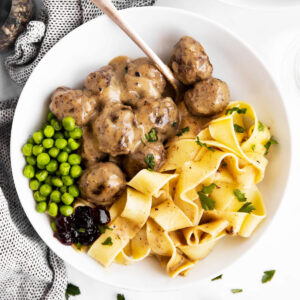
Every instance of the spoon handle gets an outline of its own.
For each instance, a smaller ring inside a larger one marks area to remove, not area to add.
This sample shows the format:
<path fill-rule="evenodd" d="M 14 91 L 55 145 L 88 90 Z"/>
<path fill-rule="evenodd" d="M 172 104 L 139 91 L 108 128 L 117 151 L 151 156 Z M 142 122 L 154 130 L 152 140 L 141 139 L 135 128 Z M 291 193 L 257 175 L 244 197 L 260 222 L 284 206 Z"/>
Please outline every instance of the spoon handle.
<path fill-rule="evenodd" d="M 179 83 L 169 68 L 156 54 L 142 39 L 136 32 L 119 14 L 117 10 L 111 1 L 112 0 L 91 0 L 94 4 L 104 12 L 112 21 L 118 25 L 145 54 L 154 62 L 156 66 L 160 71 L 167 79 L 170 82 L 177 92 L 177 88 L 179 85 Z"/>

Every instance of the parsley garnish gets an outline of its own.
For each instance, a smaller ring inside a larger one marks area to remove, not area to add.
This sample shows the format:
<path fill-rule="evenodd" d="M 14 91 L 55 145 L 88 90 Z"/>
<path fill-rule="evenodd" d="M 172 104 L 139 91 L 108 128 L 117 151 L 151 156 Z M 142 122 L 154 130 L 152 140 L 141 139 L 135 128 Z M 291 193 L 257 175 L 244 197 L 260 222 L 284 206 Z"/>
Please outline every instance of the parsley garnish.
<path fill-rule="evenodd" d="M 213 152 L 216 151 L 211 147 L 207 146 L 207 144 L 206 143 L 202 143 L 199 139 L 198 135 L 196 138 L 196 141 L 195 141 L 199 146 L 204 147 Z"/>
<path fill-rule="evenodd" d="M 258 131 L 264 131 L 264 126 L 259 120 L 258 125 Z"/>
<path fill-rule="evenodd" d="M 265 283 L 271 280 L 273 277 L 275 273 L 275 270 L 268 270 L 270 271 L 265 271 L 261 281 L 263 283 Z"/>
<path fill-rule="evenodd" d="M 98 225 L 98 227 L 100 234 L 106 233 L 104 232 L 107 230 L 112 230 L 110 231 L 114 230 L 106 225 Z"/>
<path fill-rule="evenodd" d="M 82 247 L 81 243 L 77 242 L 79 243 L 76 243 L 76 246 L 78 250 L 81 250 L 81 246 Z"/>
<path fill-rule="evenodd" d="M 86 231 L 86 229 L 84 228 L 79 228 L 78 232 L 83 233 L 87 232 Z"/>
<path fill-rule="evenodd" d="M 117 300 L 125 300 L 125 296 L 122 294 L 117 294 Z"/>
<path fill-rule="evenodd" d="M 237 107 L 232 107 L 234 108 L 227 109 L 225 113 L 225 115 L 232 114 L 233 112 L 237 112 L 239 114 L 245 114 L 247 110 L 247 108 L 245 108 L 241 109 Z"/>
<path fill-rule="evenodd" d="M 273 144 L 278 144 L 278 143 L 272 136 L 269 140 L 264 146 L 266 148 L 265 155 L 267 155 L 269 151 L 270 146 Z"/>
<path fill-rule="evenodd" d="M 254 145 L 253 143 L 251 146 L 252 151 L 254 152 L 256 147 L 255 143 Z"/>
<path fill-rule="evenodd" d="M 233 194 L 234 192 L 235 197 L 239 200 L 237 201 L 244 202 L 248 199 L 245 197 L 245 193 L 243 193 L 238 189 L 234 189 Z"/>
<path fill-rule="evenodd" d="M 239 212 L 243 212 L 248 213 L 250 214 L 253 210 L 257 209 L 252 205 L 252 202 L 246 202 L 238 211 Z"/>
<path fill-rule="evenodd" d="M 144 142 L 142 138 L 140 140 L 144 147 L 146 146 L 146 143 Z"/>
<path fill-rule="evenodd" d="M 182 133 L 189 132 L 190 128 L 188 127 L 184 127 L 186 128 L 182 128 L 176 135 L 177 136 L 181 136 L 184 134 Z"/>
<path fill-rule="evenodd" d="M 172 127 L 176 127 L 178 123 L 177 122 L 173 122 L 172 125 Z"/>
<path fill-rule="evenodd" d="M 102 245 L 106 245 L 110 246 L 113 245 L 111 237 L 108 237 L 102 244 Z"/>
<path fill-rule="evenodd" d="M 245 131 L 245 129 L 239 125 L 238 124 L 234 124 L 234 130 L 239 133 L 244 133 Z"/>
<path fill-rule="evenodd" d="M 67 286 L 67 287 L 65 295 L 66 299 L 69 299 L 70 294 L 71 296 L 75 296 L 80 294 L 80 290 L 78 286 L 72 285 L 74 284 L 69 283 Z"/>
<path fill-rule="evenodd" d="M 241 289 L 231 289 L 231 292 L 234 293 L 240 293 L 244 291 Z"/>
<path fill-rule="evenodd" d="M 202 188 L 201 192 L 205 194 L 211 194 L 214 189 L 216 186 L 216 185 L 217 184 L 213 183 L 207 186 L 203 185 Z"/>
<path fill-rule="evenodd" d="M 145 157 L 145 161 L 148 166 L 150 171 L 153 171 L 155 166 L 155 163 L 153 154 L 151 154 L 153 153 L 149 154 Z"/>
<path fill-rule="evenodd" d="M 216 186 L 217 185 L 213 183 L 207 186 L 203 186 L 201 191 L 198 192 L 198 195 L 200 199 L 202 207 L 205 210 L 213 210 L 215 206 L 215 201 L 209 197 L 208 198 L 208 194 L 211 194 L 213 190 Z"/>
<path fill-rule="evenodd" d="M 217 276 L 216 277 L 211 279 L 211 281 L 213 281 L 217 280 L 222 279 L 223 274 L 221 274 Z"/>
<path fill-rule="evenodd" d="M 148 134 L 145 134 L 145 137 L 148 142 L 157 142 L 158 140 L 157 133 L 155 129 L 153 127 L 149 132 Z"/>

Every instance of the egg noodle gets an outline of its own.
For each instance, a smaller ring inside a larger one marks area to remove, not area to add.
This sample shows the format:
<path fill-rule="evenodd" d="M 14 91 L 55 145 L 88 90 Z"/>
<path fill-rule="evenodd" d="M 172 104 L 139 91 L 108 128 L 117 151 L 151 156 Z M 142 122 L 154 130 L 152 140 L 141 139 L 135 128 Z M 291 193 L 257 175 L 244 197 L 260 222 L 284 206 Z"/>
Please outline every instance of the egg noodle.
<path fill-rule="evenodd" d="M 195 137 L 191 138 L 189 133 L 185 134 L 170 141 L 167 147 L 167 160 L 159 173 L 143 169 L 128 184 L 126 192 L 110 209 L 111 221 L 108 228 L 94 243 L 87 253 L 107 268 L 113 261 L 124 265 L 139 261 L 150 255 L 154 255 L 166 270 L 169 276 L 186 275 L 196 262 L 208 255 L 218 241 L 227 235 L 237 235 L 245 238 L 250 236 L 258 225 L 266 216 L 263 200 L 256 184 L 263 180 L 267 161 L 264 155 L 266 150 L 265 146 L 270 138 L 270 133 L 267 127 L 259 122 L 252 106 L 244 102 L 231 102 L 224 114 L 211 122 Z"/>

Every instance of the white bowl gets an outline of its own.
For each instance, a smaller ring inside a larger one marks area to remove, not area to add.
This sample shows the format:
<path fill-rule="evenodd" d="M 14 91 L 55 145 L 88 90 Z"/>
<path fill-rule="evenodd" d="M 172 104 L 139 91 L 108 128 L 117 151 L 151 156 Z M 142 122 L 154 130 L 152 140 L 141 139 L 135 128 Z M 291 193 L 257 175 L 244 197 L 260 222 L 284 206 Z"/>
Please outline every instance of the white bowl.
<path fill-rule="evenodd" d="M 240 7 L 252 8 L 267 9 L 275 9 L 286 8 L 295 6 L 299 6 L 299 0 L 220 0 L 218 1 L 224 2 L 228 4 Z"/>
<path fill-rule="evenodd" d="M 35 203 L 27 180 L 22 173 L 25 164 L 21 149 L 29 136 L 40 127 L 45 119 L 51 92 L 58 86 L 80 87 L 87 74 L 108 63 L 110 59 L 118 55 L 127 55 L 134 58 L 144 55 L 107 17 L 99 17 L 79 27 L 64 38 L 49 51 L 35 69 L 24 88 L 17 107 L 12 128 L 11 147 L 11 158 L 13 175 L 19 198 L 28 217 L 37 232 L 49 247 L 63 259 L 71 265 L 97 280 L 121 287 L 139 290 L 163 290 L 177 288 L 194 283 L 220 273 L 244 254 L 261 237 L 272 220 L 282 199 L 288 176 L 290 164 L 290 131 L 283 101 L 274 81 L 261 60 L 236 36 L 214 22 L 198 15 L 175 9 L 156 7 L 126 9 L 120 14 L 132 24 L 146 41 L 163 59 L 167 62 L 174 45 L 181 36 L 189 35 L 200 41 L 206 50 L 214 67 L 214 76 L 226 81 L 231 89 L 232 100 L 244 100 L 253 104 L 261 120 L 270 127 L 280 144 L 272 149 L 268 157 L 270 160 L 265 179 L 260 186 L 267 208 L 268 217 L 250 239 L 230 238 L 222 240 L 208 257 L 197 263 L 196 267 L 185 277 L 169 278 L 153 257 L 131 266 L 122 266 L 115 264 L 106 269 L 85 254 L 78 253 L 70 247 L 64 246 L 53 237 L 47 216 L 35 212 Z"/>

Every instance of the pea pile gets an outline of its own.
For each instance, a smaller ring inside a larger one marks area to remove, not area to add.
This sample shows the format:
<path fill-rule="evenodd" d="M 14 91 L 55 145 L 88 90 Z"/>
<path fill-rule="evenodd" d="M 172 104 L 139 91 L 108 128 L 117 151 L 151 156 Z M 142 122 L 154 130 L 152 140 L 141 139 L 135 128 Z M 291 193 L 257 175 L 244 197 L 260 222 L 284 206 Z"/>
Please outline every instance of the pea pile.
<path fill-rule="evenodd" d="M 30 180 L 29 184 L 37 203 L 36 210 L 41 213 L 47 212 L 51 217 L 55 218 L 59 212 L 64 216 L 70 216 L 74 210 L 72 206 L 74 198 L 78 197 L 80 193 L 76 183 L 82 172 L 81 163 L 81 157 L 76 152 L 80 145 L 79 141 L 82 136 L 82 128 L 76 127 L 75 120 L 71 117 L 66 117 L 60 122 L 50 111 L 47 117 L 47 121 L 43 126 L 41 130 L 34 132 L 32 136 L 23 147 L 22 150 L 27 162 L 23 172 L 24 176 Z"/>

